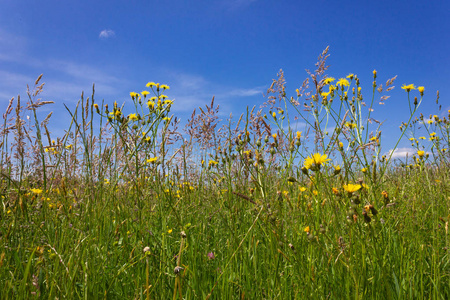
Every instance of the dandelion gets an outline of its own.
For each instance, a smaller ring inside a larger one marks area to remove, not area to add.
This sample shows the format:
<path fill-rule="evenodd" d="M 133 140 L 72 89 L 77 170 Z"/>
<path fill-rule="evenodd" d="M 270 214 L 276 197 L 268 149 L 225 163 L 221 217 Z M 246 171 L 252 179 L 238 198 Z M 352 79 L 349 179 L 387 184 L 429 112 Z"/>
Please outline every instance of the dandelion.
<path fill-rule="evenodd" d="M 359 184 L 345 184 L 347 185 L 343 185 L 344 190 L 351 194 L 359 190 L 362 186 Z"/>
<path fill-rule="evenodd" d="M 149 163 L 155 163 L 158 159 L 158 157 L 152 157 L 154 158 L 150 158 L 146 160 L 148 164 Z"/>
<path fill-rule="evenodd" d="M 217 165 L 219 163 L 216 161 L 213 160 L 209 161 L 208 165 L 209 167 L 213 165 Z"/>
<path fill-rule="evenodd" d="M 336 83 L 336 85 L 340 85 L 342 89 L 345 86 L 350 86 L 350 84 L 348 80 L 344 78 L 340 78 Z"/>
<path fill-rule="evenodd" d="M 173 101 L 171 100 L 166 100 L 162 103 L 165 105 L 172 105 L 173 103 Z"/>
<path fill-rule="evenodd" d="M 169 229 L 167 232 L 170 234 L 171 232 L 172 234 L 173 229 Z"/>
<path fill-rule="evenodd" d="M 138 118 L 136 114 L 132 113 L 133 114 L 129 114 L 128 117 L 129 120 L 136 121 L 138 120 Z"/>
<path fill-rule="evenodd" d="M 316 153 L 306 158 L 304 162 L 304 167 L 307 169 L 311 169 L 314 171 L 320 169 L 320 165 L 328 163 L 326 162 L 331 160 L 332 159 L 328 159 L 326 154 L 322 155 L 320 153 Z"/>
<path fill-rule="evenodd" d="M 341 169 L 340 165 L 336 165 L 335 167 L 334 165 L 334 175 L 338 175 L 341 171 Z"/>
<path fill-rule="evenodd" d="M 38 195 L 39 194 L 40 194 L 44 191 L 41 189 L 37 189 L 33 188 L 29 190 L 31 191 L 31 192 Z"/>
<path fill-rule="evenodd" d="M 149 91 L 142 91 L 141 94 L 142 95 L 145 97 L 148 95 L 149 95 Z"/>
<path fill-rule="evenodd" d="M 417 88 L 413 85 L 415 84 L 411 84 L 407 85 L 403 84 L 403 85 L 404 86 L 400 87 L 408 92 L 412 91 L 410 90 L 414 90 Z"/>
<path fill-rule="evenodd" d="M 151 88 L 157 85 L 155 84 L 157 83 L 152 82 L 148 82 L 146 85 L 146 87 L 150 87 Z"/>
<path fill-rule="evenodd" d="M 422 158 L 424 156 L 425 152 L 426 151 L 420 150 L 417 152 L 418 156 Z"/>
<path fill-rule="evenodd" d="M 170 89 L 171 88 L 167 85 L 164 84 L 160 86 L 161 89 L 166 90 Z"/>
<path fill-rule="evenodd" d="M 134 99 L 138 97 L 139 95 L 139 94 L 134 92 L 130 92 L 130 95 L 132 99 Z"/>
<path fill-rule="evenodd" d="M 345 78 L 347 78 L 351 80 L 355 77 L 355 75 L 351 73 Z"/>
<path fill-rule="evenodd" d="M 323 85 L 328 85 L 329 84 L 335 80 L 335 78 L 331 77 L 329 77 L 325 79 L 323 83 L 325 84 Z"/>
<path fill-rule="evenodd" d="M 424 90 L 425 89 L 424 86 L 420 86 L 416 89 L 420 92 L 421 96 L 423 96 Z"/>

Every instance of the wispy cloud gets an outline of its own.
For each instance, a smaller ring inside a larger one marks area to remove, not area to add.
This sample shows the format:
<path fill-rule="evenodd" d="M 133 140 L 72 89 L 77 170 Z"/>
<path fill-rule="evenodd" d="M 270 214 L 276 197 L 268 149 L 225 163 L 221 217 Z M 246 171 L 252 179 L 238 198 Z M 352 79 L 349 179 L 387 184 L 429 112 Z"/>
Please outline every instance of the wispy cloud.
<path fill-rule="evenodd" d="M 412 148 L 404 147 L 406 148 L 398 148 L 393 151 L 392 151 L 392 148 L 386 155 L 388 158 L 391 154 L 393 152 L 392 157 L 392 159 L 405 159 L 406 157 L 410 157 L 417 152 L 416 151 L 416 150 Z"/>
<path fill-rule="evenodd" d="M 99 35 L 99 38 L 104 39 L 105 39 L 115 36 L 115 32 L 113 30 L 109 29 L 104 29 L 106 30 L 102 30 Z"/>

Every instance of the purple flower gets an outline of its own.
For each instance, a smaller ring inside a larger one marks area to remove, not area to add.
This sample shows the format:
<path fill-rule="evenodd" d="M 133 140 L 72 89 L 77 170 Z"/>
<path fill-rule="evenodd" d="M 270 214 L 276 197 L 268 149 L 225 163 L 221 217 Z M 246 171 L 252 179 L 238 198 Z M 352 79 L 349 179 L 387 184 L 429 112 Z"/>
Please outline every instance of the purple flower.
<path fill-rule="evenodd" d="M 209 252 L 207 255 L 210 260 L 215 259 L 215 256 L 213 252 Z"/>

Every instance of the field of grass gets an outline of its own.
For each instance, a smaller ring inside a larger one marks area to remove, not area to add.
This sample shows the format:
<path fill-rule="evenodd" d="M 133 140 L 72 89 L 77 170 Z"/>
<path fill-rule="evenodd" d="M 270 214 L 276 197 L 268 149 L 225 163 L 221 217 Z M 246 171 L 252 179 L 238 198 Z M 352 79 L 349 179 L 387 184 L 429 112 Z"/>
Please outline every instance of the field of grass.
<path fill-rule="evenodd" d="M 1 131 L 0 299 L 381 299 L 450 299 L 450 293 L 450 203 L 449 112 L 427 118 L 419 114 L 422 98 L 429 97 L 422 87 L 403 85 L 411 117 L 400 126 L 398 140 L 410 140 L 417 154 L 400 163 L 381 150 L 382 136 L 380 124 L 371 117 L 372 108 L 393 87 L 394 77 L 381 85 L 373 71 L 373 90 L 363 98 L 358 77 L 352 74 L 338 80 L 326 75 L 327 49 L 319 58 L 317 70 L 309 72 L 308 80 L 290 96 L 281 71 L 271 85 L 262 108 L 247 108 L 240 117 L 221 122 L 214 102 L 192 114 L 184 130 L 170 111 L 177 101 L 171 101 L 169 86 L 149 82 L 144 92 L 132 93 L 126 106 L 99 102 L 92 96 L 82 98 L 76 107 L 66 109 L 71 118 L 63 137 L 52 137 L 48 129 L 52 114 L 40 120 L 39 108 L 50 103 L 37 99 L 44 86 L 38 77 L 26 100 L 12 99 L 4 115 Z M 294 127 L 300 121 L 306 125 L 301 128 Z"/>

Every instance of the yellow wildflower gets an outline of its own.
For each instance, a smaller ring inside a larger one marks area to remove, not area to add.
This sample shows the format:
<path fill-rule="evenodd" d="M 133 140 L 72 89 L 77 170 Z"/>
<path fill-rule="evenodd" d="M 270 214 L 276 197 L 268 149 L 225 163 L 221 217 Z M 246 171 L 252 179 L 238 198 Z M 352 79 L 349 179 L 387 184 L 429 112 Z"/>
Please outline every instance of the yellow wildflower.
<path fill-rule="evenodd" d="M 335 78 L 331 77 L 329 77 L 325 79 L 323 83 L 325 84 L 323 85 L 328 85 L 329 84 L 335 80 Z"/>
<path fill-rule="evenodd" d="M 331 160 L 332 159 L 328 159 L 326 154 L 322 155 L 320 153 L 316 153 L 306 158 L 304 162 L 304 167 L 307 169 L 319 169 L 322 164 L 326 164 L 326 162 Z"/>
<path fill-rule="evenodd" d="M 351 80 L 353 79 L 355 75 L 351 73 L 345 78 L 347 78 Z"/>
<path fill-rule="evenodd" d="M 422 86 L 420 86 L 417 88 L 420 93 L 423 94 L 424 93 L 424 89 L 426 89 Z"/>
<path fill-rule="evenodd" d="M 347 122 L 346 121 L 345 126 L 352 129 L 357 127 L 356 123 L 351 122 Z"/>
<path fill-rule="evenodd" d="M 146 85 L 146 87 L 151 87 L 151 88 L 157 85 L 155 84 L 157 83 L 152 82 L 148 82 Z"/>
<path fill-rule="evenodd" d="M 425 151 L 421 150 L 420 149 L 417 153 L 419 157 L 423 157 L 425 153 Z"/>
<path fill-rule="evenodd" d="M 142 91 L 141 94 L 142 95 L 145 97 L 150 93 L 147 91 Z"/>
<path fill-rule="evenodd" d="M 411 84 L 407 85 L 403 84 L 403 85 L 404 86 L 400 87 L 408 92 L 412 91 L 410 90 L 414 90 L 417 88 L 413 85 L 415 84 Z"/>
<path fill-rule="evenodd" d="M 137 115 L 133 113 L 128 115 L 128 119 L 132 120 L 133 121 L 137 121 L 138 119 Z"/>
<path fill-rule="evenodd" d="M 348 80 L 344 78 L 340 78 L 336 83 L 336 85 L 340 85 L 342 87 L 351 85 L 350 84 Z"/>
<path fill-rule="evenodd" d="M 167 85 L 164 84 L 160 86 L 160 88 L 166 90 L 167 88 L 167 90 L 171 88 Z"/>
<path fill-rule="evenodd" d="M 35 194 L 40 194 L 44 191 L 41 189 L 37 189 L 34 188 L 30 189 L 31 192 Z"/>
<path fill-rule="evenodd" d="M 361 190 L 361 185 L 359 184 L 347 184 L 343 186 L 344 190 L 348 192 L 349 193 L 353 193 L 359 190 L 360 188 Z"/>
<path fill-rule="evenodd" d="M 155 163 L 158 159 L 158 157 L 152 157 L 154 158 L 150 158 L 146 160 L 148 164 L 149 163 Z"/>
<path fill-rule="evenodd" d="M 308 225 L 306 228 L 305 226 L 304 232 L 310 233 L 308 232 L 310 232 L 310 228 Z"/>

